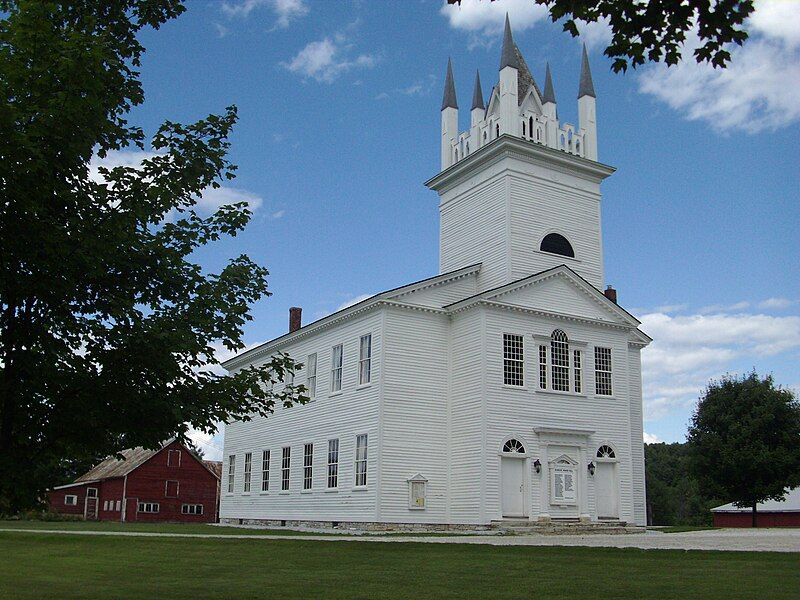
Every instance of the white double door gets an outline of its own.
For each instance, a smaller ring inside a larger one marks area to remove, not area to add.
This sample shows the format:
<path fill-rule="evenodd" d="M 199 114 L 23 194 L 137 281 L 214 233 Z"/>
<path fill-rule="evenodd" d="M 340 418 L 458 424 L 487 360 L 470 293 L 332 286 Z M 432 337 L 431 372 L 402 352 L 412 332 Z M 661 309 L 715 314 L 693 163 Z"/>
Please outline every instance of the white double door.
<path fill-rule="evenodd" d="M 503 517 L 527 517 L 525 498 L 525 470 L 526 460 L 518 458 L 510 458 L 502 457 L 501 462 L 502 488 L 502 513 Z"/>

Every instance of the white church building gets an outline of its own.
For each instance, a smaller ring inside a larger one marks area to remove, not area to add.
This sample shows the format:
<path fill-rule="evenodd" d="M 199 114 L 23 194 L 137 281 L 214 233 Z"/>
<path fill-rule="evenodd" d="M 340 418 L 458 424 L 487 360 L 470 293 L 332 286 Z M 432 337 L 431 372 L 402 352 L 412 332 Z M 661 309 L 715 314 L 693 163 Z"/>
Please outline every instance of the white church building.
<path fill-rule="evenodd" d="M 594 86 L 584 48 L 578 92 L 579 126 L 560 123 L 549 66 L 541 92 L 515 43 L 507 20 L 497 83 L 485 104 L 480 79 L 476 77 L 468 131 L 458 132 L 458 106 L 452 69 L 448 62 L 441 116 L 441 171 L 425 184 L 440 197 L 440 274 L 381 293 L 302 327 L 295 308 L 289 333 L 234 357 L 223 365 L 231 372 L 263 361 L 280 351 L 305 364 L 294 383 L 305 383 L 312 399 L 307 405 L 276 409 L 274 416 L 226 425 L 220 515 L 222 522 L 374 527 L 487 526 L 505 520 L 535 524 L 607 522 L 646 525 L 640 352 L 652 340 L 638 329 L 639 322 L 616 303 L 616 292 L 604 283 L 600 185 L 615 169 L 598 161 Z"/>

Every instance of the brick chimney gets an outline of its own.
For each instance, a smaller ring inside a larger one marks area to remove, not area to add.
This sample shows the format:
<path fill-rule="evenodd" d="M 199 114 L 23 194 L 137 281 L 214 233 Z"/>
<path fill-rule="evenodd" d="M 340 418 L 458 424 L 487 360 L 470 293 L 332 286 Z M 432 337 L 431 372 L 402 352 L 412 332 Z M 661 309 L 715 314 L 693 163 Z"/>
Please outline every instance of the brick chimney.
<path fill-rule="evenodd" d="M 291 307 L 289 310 L 289 333 L 299 330 L 302 326 L 302 308 L 298 307 Z"/>
<path fill-rule="evenodd" d="M 617 291 L 613 287 L 609 285 L 604 292 L 604 295 L 610 300 L 616 304 L 617 304 Z"/>

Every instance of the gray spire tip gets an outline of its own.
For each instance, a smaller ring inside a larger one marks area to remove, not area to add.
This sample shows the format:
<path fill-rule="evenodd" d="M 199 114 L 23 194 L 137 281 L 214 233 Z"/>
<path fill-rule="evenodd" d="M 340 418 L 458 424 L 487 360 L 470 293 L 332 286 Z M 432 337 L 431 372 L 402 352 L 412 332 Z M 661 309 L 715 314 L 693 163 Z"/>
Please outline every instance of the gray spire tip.
<path fill-rule="evenodd" d="M 453 108 L 458 109 L 453 73 L 451 61 L 448 57 L 448 63 L 443 98 L 441 109 L 442 111 L 446 108 Z"/>
<path fill-rule="evenodd" d="M 543 103 L 556 103 L 556 101 L 549 62 L 548 61 L 546 68 L 546 73 L 544 94 L 542 99 Z"/>
<path fill-rule="evenodd" d="M 578 98 L 585 96 L 596 98 L 588 57 L 588 55 L 585 44 L 583 44 L 581 69 Z"/>
<path fill-rule="evenodd" d="M 472 103 L 471 110 L 477 109 L 484 109 L 485 107 L 482 92 L 479 71 L 476 71 L 476 75 L 475 84 Z"/>
<path fill-rule="evenodd" d="M 517 57 L 516 48 L 513 38 L 508 13 L 506 13 L 505 28 L 504 33 L 503 44 L 501 53 L 500 70 L 508 66 L 519 69 L 519 62 Z"/>

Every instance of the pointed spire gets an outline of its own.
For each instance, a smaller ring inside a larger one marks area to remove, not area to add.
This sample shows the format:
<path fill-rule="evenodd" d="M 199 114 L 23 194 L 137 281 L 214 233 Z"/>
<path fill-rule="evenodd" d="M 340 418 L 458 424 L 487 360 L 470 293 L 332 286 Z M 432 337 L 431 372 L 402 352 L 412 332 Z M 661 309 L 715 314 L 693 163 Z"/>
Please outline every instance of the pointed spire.
<path fill-rule="evenodd" d="M 484 109 L 485 107 L 483 99 L 480 78 L 479 71 L 476 71 L 476 75 L 475 84 L 472 103 L 471 110 L 477 109 Z"/>
<path fill-rule="evenodd" d="M 508 13 L 506 13 L 504 36 L 499 69 L 501 70 L 508 66 L 518 69 L 520 68 L 517 53 L 516 46 L 513 39 Z"/>
<path fill-rule="evenodd" d="M 556 103 L 556 100 L 552 80 L 550 67 L 548 61 L 546 68 L 546 72 L 545 87 L 543 96 L 542 101 L 544 103 Z"/>
<path fill-rule="evenodd" d="M 458 109 L 453 73 L 451 61 L 448 57 L 448 63 L 441 111 L 449 107 Z"/>
<path fill-rule="evenodd" d="M 582 60 L 578 98 L 589 96 L 596 98 L 588 58 L 588 56 L 585 43 L 583 45 Z"/>

